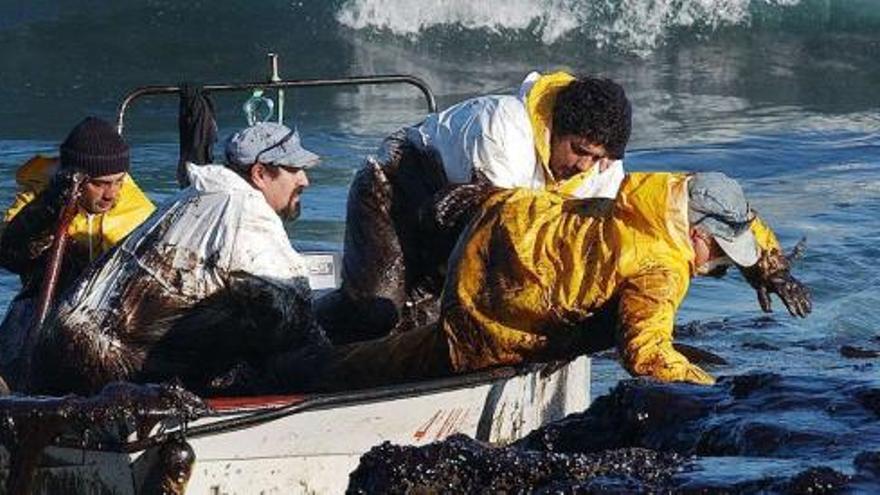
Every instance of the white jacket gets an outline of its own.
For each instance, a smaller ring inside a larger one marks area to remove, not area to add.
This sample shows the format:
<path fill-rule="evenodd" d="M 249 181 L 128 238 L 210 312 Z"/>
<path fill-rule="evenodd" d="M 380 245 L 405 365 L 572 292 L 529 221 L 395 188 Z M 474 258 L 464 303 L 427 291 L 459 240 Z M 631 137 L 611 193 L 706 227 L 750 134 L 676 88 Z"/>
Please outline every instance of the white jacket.
<path fill-rule="evenodd" d="M 178 193 L 113 250 L 95 264 L 60 302 L 54 321 L 70 334 L 83 334 L 87 340 L 102 333 L 131 355 L 131 362 L 109 374 L 118 380 L 143 371 L 150 379 L 187 374 L 186 366 L 207 368 L 224 366 L 240 352 L 242 358 L 282 351 L 306 344 L 327 342 L 311 311 L 311 295 L 303 257 L 292 248 L 279 216 L 269 206 L 261 193 L 224 165 L 186 166 L 191 186 Z M 171 332 L 183 337 L 167 357 L 154 359 L 158 365 L 145 363 L 139 356 Z M 205 334 L 217 336 L 215 345 L 204 348 Z"/>
<path fill-rule="evenodd" d="M 407 130 L 407 139 L 421 148 L 432 150 L 438 154 L 443 164 L 447 179 L 454 184 L 472 182 L 475 170 L 481 172 L 493 185 L 504 188 L 542 189 L 546 187 L 546 180 L 534 148 L 535 137 L 525 104 L 529 92 L 540 75 L 533 71 L 523 82 L 517 96 L 503 95 L 482 96 L 466 100 L 438 113 L 431 114 L 420 124 Z M 600 197 L 615 198 L 624 174 L 622 161 L 616 160 L 605 172 L 578 176 L 572 184 L 559 184 L 561 193 L 580 198 Z"/>
<path fill-rule="evenodd" d="M 472 182 L 474 170 L 481 172 L 491 182 L 498 187 L 540 189 L 544 187 L 544 175 L 536 160 L 533 134 L 526 109 L 521 100 L 513 96 L 493 95 L 468 99 L 441 112 L 429 115 L 424 122 L 409 131 L 407 138 L 421 147 L 435 150 L 439 155 L 449 182 L 455 184 Z"/>

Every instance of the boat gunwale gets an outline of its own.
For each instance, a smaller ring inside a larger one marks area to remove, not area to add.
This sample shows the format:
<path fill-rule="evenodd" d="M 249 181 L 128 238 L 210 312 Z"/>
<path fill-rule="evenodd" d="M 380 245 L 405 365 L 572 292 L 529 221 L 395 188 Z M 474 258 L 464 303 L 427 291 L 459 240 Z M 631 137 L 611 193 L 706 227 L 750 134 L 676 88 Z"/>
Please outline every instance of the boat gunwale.
<path fill-rule="evenodd" d="M 303 395 L 291 396 L 292 403 L 279 406 L 274 402 L 271 407 L 257 409 L 251 408 L 209 411 L 197 419 L 218 417 L 218 421 L 189 427 L 186 421 L 181 421 L 176 429 L 155 434 L 132 441 L 110 443 L 106 442 L 84 445 L 83 439 L 59 439 L 51 444 L 56 447 L 70 448 L 129 454 L 137 453 L 173 440 L 196 438 L 235 431 L 260 425 L 298 413 L 354 406 L 384 401 L 404 399 L 441 392 L 489 385 L 495 382 L 536 373 L 547 376 L 558 371 L 575 360 L 563 362 L 533 363 L 516 366 L 499 367 L 470 373 L 417 382 L 412 382 L 345 392 L 311 395 L 299 400 L 294 399 Z M 206 400 L 209 405 L 211 400 L 225 399 L 219 397 Z M 171 415 L 166 419 L 175 419 Z"/>

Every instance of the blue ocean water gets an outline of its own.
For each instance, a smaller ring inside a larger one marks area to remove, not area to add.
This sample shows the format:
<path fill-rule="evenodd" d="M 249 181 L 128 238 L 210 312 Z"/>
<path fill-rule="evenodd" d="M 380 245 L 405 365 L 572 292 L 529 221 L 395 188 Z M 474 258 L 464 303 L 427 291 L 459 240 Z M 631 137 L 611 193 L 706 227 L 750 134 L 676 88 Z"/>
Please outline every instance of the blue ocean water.
<path fill-rule="evenodd" d="M 730 364 L 709 368 L 716 375 L 778 374 L 788 383 L 811 382 L 819 394 L 833 394 L 842 381 L 880 390 L 880 360 L 843 358 L 843 345 L 880 351 L 880 267 L 880 92 L 880 5 L 870 0 L 603 0 L 539 0 L 412 2 L 397 0 L 216 2 L 128 1 L 33 2 L 0 4 L 0 202 L 7 205 L 15 191 L 13 170 L 34 153 L 52 153 L 71 127 L 90 113 L 112 119 L 125 92 L 143 84 L 264 80 L 267 51 L 280 54 L 282 77 L 304 78 L 408 72 L 428 80 L 443 107 L 472 95 L 514 91 L 527 71 L 563 69 L 612 77 L 624 86 L 633 104 L 634 132 L 625 163 L 629 170 L 720 170 L 742 181 L 753 204 L 789 247 L 805 235 L 808 248 L 795 273 L 814 290 L 814 312 L 807 321 L 789 318 L 777 300 L 773 315 L 761 314 L 754 294 L 737 273 L 722 280 L 696 280 L 678 316 L 681 340 L 722 355 Z M 303 218 L 289 229 L 298 246 L 341 248 L 347 186 L 362 160 L 387 133 L 424 117 L 424 104 L 417 91 L 402 87 L 366 87 L 357 89 L 288 91 L 288 114 L 299 127 L 306 145 L 324 157 L 305 196 Z M 156 97 L 137 102 L 126 120 L 126 135 L 133 147 L 133 175 L 157 203 L 173 193 L 177 152 L 176 99 Z M 783 429 L 801 421 L 804 428 L 827 432 L 838 427 L 821 407 L 809 408 L 811 390 L 797 390 L 803 404 L 767 421 Z M 856 453 L 879 449 L 880 411 L 873 410 L 872 420 L 843 452 L 835 451 L 834 468 L 846 471 Z M 245 123 L 239 108 L 246 95 L 218 95 L 216 99 L 222 136 Z M 595 360 L 594 394 L 602 394 L 627 376 L 609 356 Z M 747 451 L 724 461 L 739 468 L 721 472 L 708 460 L 700 465 L 708 478 L 722 472 L 747 478 L 756 464 Z M 782 456 L 813 464 L 825 462 L 829 452 L 795 446 Z M 0 271 L 0 314 L 19 288 L 16 276 Z M 740 413 L 745 420 L 761 412 L 744 406 Z"/>

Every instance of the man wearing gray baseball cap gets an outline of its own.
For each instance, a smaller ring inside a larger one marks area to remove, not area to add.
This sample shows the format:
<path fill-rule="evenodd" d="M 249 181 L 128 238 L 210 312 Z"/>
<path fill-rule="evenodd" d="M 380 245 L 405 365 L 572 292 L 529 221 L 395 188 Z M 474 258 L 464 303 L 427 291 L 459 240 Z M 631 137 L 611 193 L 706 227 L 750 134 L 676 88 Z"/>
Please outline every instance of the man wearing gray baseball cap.
<path fill-rule="evenodd" d="M 178 378 L 190 389 L 206 394 L 227 392 L 241 369 L 257 369 L 271 353 L 328 344 L 311 311 L 312 297 L 304 258 L 292 247 L 281 219 L 295 219 L 300 211 L 300 196 L 309 183 L 305 170 L 318 164 L 318 156 L 302 147 L 298 131 L 280 124 L 263 122 L 234 133 L 225 143 L 226 164 L 186 165 L 189 186 L 178 193 L 74 286 L 60 302 L 36 354 L 35 368 L 41 370 L 29 391 L 56 393 L 92 393 L 114 380 L 163 381 Z"/>
<path fill-rule="evenodd" d="M 697 255 L 703 254 L 699 250 L 704 248 L 709 259 L 697 267 L 698 274 L 709 274 L 716 268 L 735 264 L 742 267 L 751 267 L 759 260 L 759 249 L 754 235 L 749 227 L 755 216 L 750 208 L 738 183 L 721 173 L 698 173 L 693 175 L 688 185 L 689 198 L 688 207 L 688 217 L 692 228 L 692 236 L 703 242 L 694 243 L 698 250 Z M 711 242 L 717 243 L 717 249 Z"/>
<path fill-rule="evenodd" d="M 235 170 L 253 186 L 263 193 L 268 204 L 284 219 L 292 220 L 298 217 L 300 209 L 299 199 L 302 192 L 309 185 L 306 170 L 316 165 L 319 160 L 318 156 L 302 147 L 298 131 L 277 123 L 260 122 L 230 136 L 226 143 L 225 150 L 227 166 Z"/>
<path fill-rule="evenodd" d="M 790 275 L 790 264 L 787 256 L 783 253 L 775 236 L 757 217 L 747 201 L 740 185 L 734 180 L 719 172 L 693 173 L 688 184 L 689 200 L 688 215 L 692 228 L 692 241 L 699 257 L 702 249 L 710 249 L 707 261 L 696 268 L 698 275 L 722 276 L 730 266 L 737 266 L 750 284 L 756 290 L 761 308 L 766 312 L 771 312 L 770 293 L 776 293 L 793 316 L 805 317 L 811 310 L 810 296 L 806 287 Z M 762 234 L 763 242 L 758 241 L 756 233 Z M 693 236 L 702 237 L 703 243 Z"/>

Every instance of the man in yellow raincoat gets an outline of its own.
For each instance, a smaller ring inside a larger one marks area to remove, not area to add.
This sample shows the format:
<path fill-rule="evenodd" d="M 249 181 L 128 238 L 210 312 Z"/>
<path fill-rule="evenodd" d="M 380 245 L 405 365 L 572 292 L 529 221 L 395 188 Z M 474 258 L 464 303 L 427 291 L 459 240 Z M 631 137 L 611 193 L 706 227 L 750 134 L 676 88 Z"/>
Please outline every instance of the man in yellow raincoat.
<path fill-rule="evenodd" d="M 477 206 L 493 188 L 550 189 L 570 198 L 614 198 L 624 174 L 622 160 L 631 130 L 631 108 L 623 89 L 611 80 L 587 76 L 579 78 L 561 72 L 545 75 L 531 73 L 522 84 L 518 95 L 491 95 L 465 100 L 387 138 L 378 157 L 369 157 L 355 178 L 349 193 L 341 288 L 318 301 L 317 309 L 320 321 L 336 344 L 384 335 L 394 327 L 400 330 L 436 317 L 436 298 L 443 284 L 443 270 L 455 240 Z"/>
<path fill-rule="evenodd" d="M 686 295 L 692 276 L 711 274 L 726 266 L 739 266 L 751 282 L 779 295 L 793 315 L 804 317 L 811 311 L 810 293 L 780 260 L 777 240 L 751 210 L 738 183 L 722 174 L 633 173 L 626 176 L 610 214 L 586 212 L 583 200 L 573 200 L 552 192 L 519 189 L 497 193 L 482 205 L 481 212 L 463 234 L 450 259 L 439 324 L 377 340 L 343 346 L 318 359 L 297 362 L 292 356 L 278 356 L 269 366 L 278 378 L 303 365 L 313 369 L 313 389 L 369 386 L 434 377 L 498 366 L 569 359 L 582 354 L 616 346 L 626 369 L 634 375 L 650 376 L 660 380 L 712 384 L 714 379 L 673 348 L 673 326 L 677 309 Z"/>
<path fill-rule="evenodd" d="M 606 333 L 607 342 L 616 344 L 623 364 L 633 375 L 649 375 L 664 381 L 684 381 L 708 384 L 715 380 L 672 348 L 674 315 L 686 294 L 691 276 L 709 274 L 720 266 L 735 265 L 748 271 L 779 247 L 772 235 L 754 216 L 738 184 L 720 173 L 679 174 L 638 173 L 627 176 L 610 218 L 589 218 L 577 212 L 577 207 L 555 195 L 517 191 L 492 197 L 481 216 L 471 227 L 450 262 L 453 269 L 444 294 L 442 327 L 448 339 L 452 368 L 459 372 L 492 366 L 568 358 L 596 346 L 598 334 Z M 774 290 L 781 291 L 793 314 L 804 316 L 810 312 L 809 292 L 789 274 L 778 274 L 779 283 Z"/>
<path fill-rule="evenodd" d="M 85 174 L 85 179 L 81 186 L 77 213 L 68 229 L 69 241 L 63 260 L 56 293 L 61 294 L 83 271 L 96 258 L 113 247 L 151 215 L 155 207 L 129 175 L 129 147 L 109 123 L 90 116 L 81 122 L 70 132 L 60 149 L 60 158 L 33 157 L 15 173 L 19 191 L 12 206 L 5 212 L 2 236 L 0 240 L 0 266 L 20 276 L 23 287 L 10 307 L 0 331 L 0 363 L 5 368 L 16 355 L 24 332 L 12 328 L 27 328 L 31 321 L 34 300 L 38 295 L 57 223 L 74 174 Z"/>

